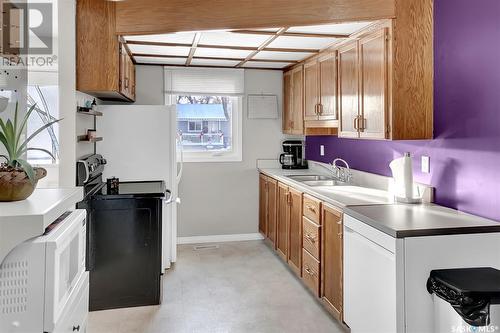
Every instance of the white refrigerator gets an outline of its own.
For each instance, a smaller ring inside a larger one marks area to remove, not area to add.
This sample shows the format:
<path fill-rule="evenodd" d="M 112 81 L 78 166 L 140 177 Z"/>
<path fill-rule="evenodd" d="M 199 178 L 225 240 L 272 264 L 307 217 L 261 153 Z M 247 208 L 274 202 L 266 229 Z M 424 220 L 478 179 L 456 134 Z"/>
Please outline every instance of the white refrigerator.
<path fill-rule="evenodd" d="M 135 181 L 164 180 L 167 188 L 171 191 L 172 199 L 171 203 L 166 203 L 163 210 L 162 237 L 162 270 L 169 268 L 172 262 L 176 262 L 177 228 L 177 206 L 180 202 L 178 194 L 178 187 L 182 174 L 182 149 L 178 142 L 175 105 L 168 106 L 158 105 L 101 105 L 98 110 L 103 113 L 103 117 L 98 118 L 96 125 L 97 135 L 103 137 L 103 141 L 97 143 L 97 152 L 106 158 L 108 163 L 103 174 L 104 179 L 111 177 L 117 177 L 122 181 Z"/>

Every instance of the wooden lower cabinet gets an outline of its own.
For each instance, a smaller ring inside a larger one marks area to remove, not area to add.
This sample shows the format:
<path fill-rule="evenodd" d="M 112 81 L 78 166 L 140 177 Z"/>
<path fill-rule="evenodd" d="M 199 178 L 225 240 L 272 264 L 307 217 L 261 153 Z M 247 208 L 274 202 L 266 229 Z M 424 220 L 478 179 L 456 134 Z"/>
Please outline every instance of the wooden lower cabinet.
<path fill-rule="evenodd" d="M 343 216 L 341 211 L 334 207 L 323 203 L 322 208 L 321 262 L 321 299 L 328 311 L 334 315 L 337 319 L 342 320 L 343 302 L 343 227 Z"/>
<path fill-rule="evenodd" d="M 297 275 L 301 276 L 302 266 L 302 193 L 292 188 L 289 188 L 289 203 L 288 236 L 289 243 L 287 261 L 291 268 Z"/>
<path fill-rule="evenodd" d="M 270 242 L 274 249 L 276 242 L 276 232 L 277 210 L 276 202 L 277 198 L 277 181 L 260 173 L 259 178 L 259 232 L 263 235 L 266 240 Z"/>
<path fill-rule="evenodd" d="M 278 189 L 277 212 L 277 221 L 276 244 L 276 250 L 279 255 L 286 261 L 288 257 L 288 230 L 289 208 L 288 210 L 289 195 L 288 186 L 278 182 Z"/>
<path fill-rule="evenodd" d="M 302 280 L 315 296 L 319 298 L 329 312 L 341 322 L 343 318 L 343 234 L 343 216 L 342 211 L 308 194 L 303 193 L 270 177 L 261 174 L 259 178 L 260 199 L 259 230 L 272 244 L 277 253 Z"/>

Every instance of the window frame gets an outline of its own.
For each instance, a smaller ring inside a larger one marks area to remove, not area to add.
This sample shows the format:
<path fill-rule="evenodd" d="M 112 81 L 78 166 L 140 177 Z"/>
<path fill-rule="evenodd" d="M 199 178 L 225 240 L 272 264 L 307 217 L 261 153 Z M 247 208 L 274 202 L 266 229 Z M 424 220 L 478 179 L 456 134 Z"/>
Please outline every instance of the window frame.
<path fill-rule="evenodd" d="M 242 162 L 243 159 L 242 148 L 243 139 L 242 141 L 243 115 L 243 96 L 234 95 L 212 94 L 205 94 L 203 95 L 218 96 L 222 96 L 230 98 L 232 103 L 231 126 L 231 133 L 232 139 L 231 146 L 231 150 L 225 151 L 203 151 L 197 152 L 187 151 L 183 151 L 183 162 L 191 163 L 224 162 Z M 168 104 L 176 104 L 176 102 L 178 95 L 173 95 L 167 94 L 165 99 Z"/>
<path fill-rule="evenodd" d="M 191 133 L 201 132 L 203 128 L 203 121 L 201 120 L 195 120 L 191 121 L 188 121 L 188 132 Z M 190 125 L 193 124 L 194 124 L 194 129 L 192 130 L 190 129 Z M 199 125 L 199 129 L 198 130 L 196 125 Z"/>

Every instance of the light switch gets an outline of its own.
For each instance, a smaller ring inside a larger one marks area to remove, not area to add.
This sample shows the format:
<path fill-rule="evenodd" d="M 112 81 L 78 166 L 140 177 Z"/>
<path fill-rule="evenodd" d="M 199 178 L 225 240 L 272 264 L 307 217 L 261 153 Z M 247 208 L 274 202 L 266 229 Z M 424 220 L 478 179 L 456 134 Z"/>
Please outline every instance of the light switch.
<path fill-rule="evenodd" d="M 428 156 L 422 156 L 421 159 L 421 171 L 424 173 L 430 173 L 430 157 Z"/>
<path fill-rule="evenodd" d="M 324 149 L 324 145 L 320 145 L 320 156 L 324 156 L 325 154 Z"/>

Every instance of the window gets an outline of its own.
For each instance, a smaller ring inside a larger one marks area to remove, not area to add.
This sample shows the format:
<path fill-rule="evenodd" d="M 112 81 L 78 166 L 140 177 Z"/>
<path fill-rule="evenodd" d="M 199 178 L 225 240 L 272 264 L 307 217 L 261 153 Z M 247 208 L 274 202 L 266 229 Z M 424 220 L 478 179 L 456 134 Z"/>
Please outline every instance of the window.
<path fill-rule="evenodd" d="M 241 113 L 243 86 L 242 70 L 237 70 L 198 68 L 165 68 L 166 103 L 177 105 L 177 126 L 179 141 L 184 152 L 184 162 L 215 162 L 242 161 L 241 147 L 242 143 L 242 118 Z"/>

